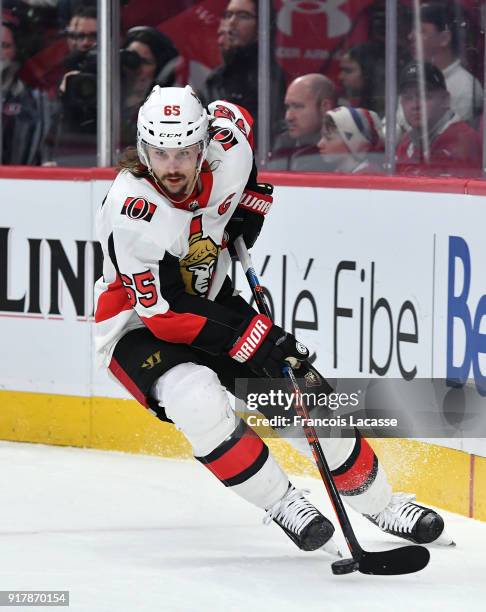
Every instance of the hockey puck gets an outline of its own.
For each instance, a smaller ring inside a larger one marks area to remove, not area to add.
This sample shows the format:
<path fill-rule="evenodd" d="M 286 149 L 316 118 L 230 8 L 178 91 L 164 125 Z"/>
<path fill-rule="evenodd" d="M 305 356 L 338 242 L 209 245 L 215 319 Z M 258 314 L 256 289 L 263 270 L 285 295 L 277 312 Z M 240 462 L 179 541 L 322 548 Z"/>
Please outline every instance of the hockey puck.
<path fill-rule="evenodd" d="M 359 568 L 359 563 L 355 559 L 351 558 L 347 558 L 345 559 L 341 559 L 332 563 L 331 567 L 333 574 L 337 575 L 348 574 L 357 571 Z"/>

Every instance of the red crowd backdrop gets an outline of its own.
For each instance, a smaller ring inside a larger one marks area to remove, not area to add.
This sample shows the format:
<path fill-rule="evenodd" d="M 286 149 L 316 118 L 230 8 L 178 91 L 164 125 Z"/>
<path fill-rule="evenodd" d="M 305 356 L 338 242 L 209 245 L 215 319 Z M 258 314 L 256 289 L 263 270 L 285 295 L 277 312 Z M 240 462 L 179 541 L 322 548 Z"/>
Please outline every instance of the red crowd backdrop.
<path fill-rule="evenodd" d="M 274 51 L 277 60 L 282 67 L 288 82 L 300 74 L 318 71 L 335 80 L 337 74 L 339 53 L 352 46 L 370 40 L 384 43 L 385 29 L 385 0 L 274 0 Z M 206 71 L 220 64 L 221 60 L 216 41 L 216 33 L 222 14 L 229 0 L 183 0 L 155 3 L 151 0 L 130 0 L 121 7 L 121 42 L 128 28 L 138 25 L 147 25 L 157 27 L 171 38 L 183 59 L 179 68 L 178 79 L 180 83 L 191 81 L 194 74 Z M 28 84 L 50 90 L 56 86 L 62 73 L 62 60 L 68 52 L 66 41 L 54 27 L 46 31 L 45 46 L 25 62 L 21 75 Z M 480 14 L 480 0 L 461 0 L 461 6 L 466 10 L 466 15 L 463 40 L 465 44 L 463 59 L 478 78 L 482 81 L 483 45 Z M 398 45 L 406 45 L 407 22 L 399 18 Z M 411 8 L 414 0 L 400 0 L 399 8 Z"/>

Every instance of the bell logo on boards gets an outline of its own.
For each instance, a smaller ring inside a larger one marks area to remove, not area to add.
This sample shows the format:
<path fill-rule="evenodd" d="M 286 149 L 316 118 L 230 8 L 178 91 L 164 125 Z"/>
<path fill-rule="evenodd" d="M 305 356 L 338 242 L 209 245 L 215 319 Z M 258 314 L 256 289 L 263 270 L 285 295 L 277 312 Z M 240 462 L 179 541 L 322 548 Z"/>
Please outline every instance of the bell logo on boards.
<path fill-rule="evenodd" d="M 486 294 L 481 295 L 476 304 L 469 297 L 471 287 L 472 267 L 470 251 L 467 243 L 463 238 L 456 236 L 449 236 L 448 274 L 447 323 L 447 352 L 446 357 L 447 375 L 447 385 L 454 387 L 459 387 L 465 384 L 469 378 L 472 365 L 472 372 L 478 393 L 486 397 L 486 375 L 481 372 L 481 362 L 485 364 L 486 346 L 486 339 L 485 326 L 481 324 L 486 315 Z M 454 365 L 459 352 L 459 363 Z M 464 339 L 461 346 L 460 337 Z M 463 329 L 459 333 L 459 325 Z M 455 326 L 455 322 L 460 324 Z"/>

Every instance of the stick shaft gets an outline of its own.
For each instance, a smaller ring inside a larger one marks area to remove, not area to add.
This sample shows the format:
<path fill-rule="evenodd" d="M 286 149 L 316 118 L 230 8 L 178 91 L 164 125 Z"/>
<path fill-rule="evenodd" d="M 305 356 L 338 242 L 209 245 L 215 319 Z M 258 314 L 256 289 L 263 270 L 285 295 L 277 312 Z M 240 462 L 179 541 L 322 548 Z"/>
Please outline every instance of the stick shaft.
<path fill-rule="evenodd" d="M 288 367 L 284 369 L 284 375 L 288 380 L 293 390 L 295 397 L 294 406 L 303 423 L 303 430 L 314 457 L 315 462 L 334 508 L 349 549 L 354 558 L 359 560 L 363 553 L 362 549 L 355 535 L 343 503 L 333 479 L 332 474 L 324 454 L 318 437 L 310 419 L 308 410 L 303 400 L 299 385 L 292 368 Z M 241 236 L 235 239 L 235 249 L 246 276 L 258 308 L 261 313 L 271 318 L 270 310 L 265 299 L 264 292 L 252 264 L 251 257 Z"/>

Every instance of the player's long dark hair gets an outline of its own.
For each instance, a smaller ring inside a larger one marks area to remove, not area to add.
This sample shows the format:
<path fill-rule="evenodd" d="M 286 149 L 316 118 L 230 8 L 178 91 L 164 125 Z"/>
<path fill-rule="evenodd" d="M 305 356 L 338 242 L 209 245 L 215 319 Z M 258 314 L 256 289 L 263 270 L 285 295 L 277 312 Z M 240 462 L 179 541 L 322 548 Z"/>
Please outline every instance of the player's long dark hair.
<path fill-rule="evenodd" d="M 118 162 L 118 169 L 122 170 L 126 169 L 133 175 L 138 178 L 145 178 L 150 177 L 150 173 L 147 167 L 140 160 L 136 147 L 127 147 L 123 152 Z"/>
<path fill-rule="evenodd" d="M 147 167 L 140 160 L 136 147 L 131 146 L 126 148 L 123 152 L 118 162 L 118 170 L 128 170 L 131 174 L 137 178 L 145 178 L 152 177 Z M 208 168 L 204 163 L 201 169 L 201 173 L 207 172 L 216 168 L 217 160 L 213 160 L 213 161 Z"/>

